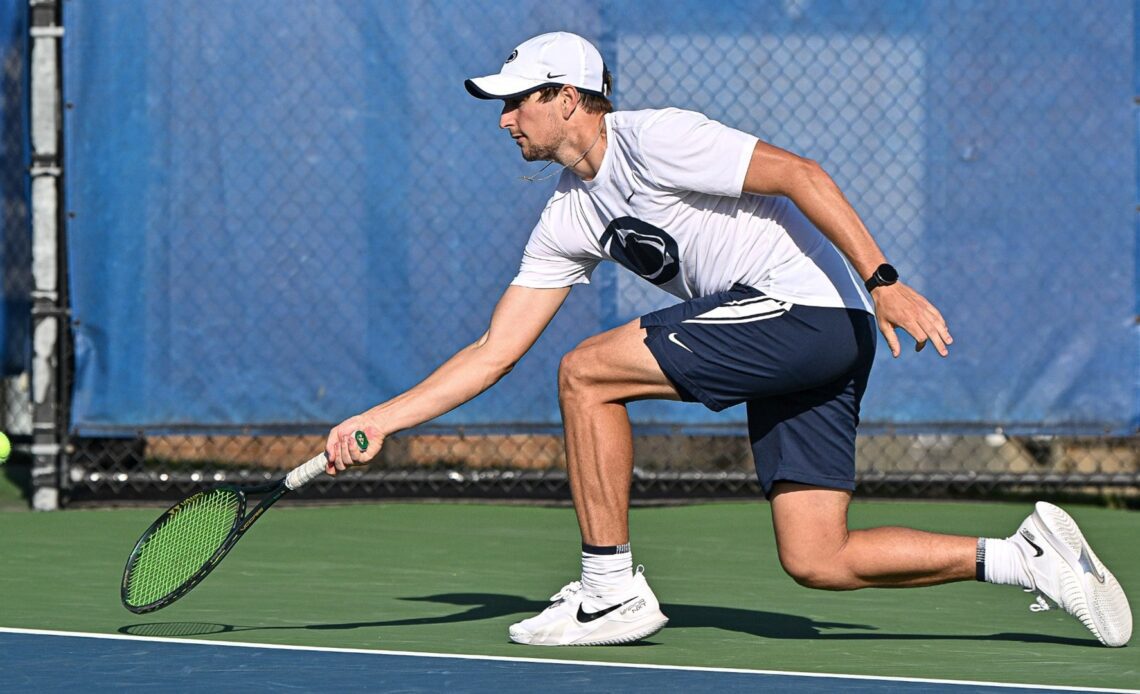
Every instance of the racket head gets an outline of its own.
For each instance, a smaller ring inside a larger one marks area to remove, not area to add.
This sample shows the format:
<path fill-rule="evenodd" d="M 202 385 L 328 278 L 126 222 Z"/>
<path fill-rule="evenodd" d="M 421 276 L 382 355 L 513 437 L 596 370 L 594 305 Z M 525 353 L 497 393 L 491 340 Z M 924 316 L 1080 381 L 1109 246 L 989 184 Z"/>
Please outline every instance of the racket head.
<path fill-rule="evenodd" d="M 173 603 L 205 578 L 228 550 L 244 513 L 246 498 L 242 490 L 232 486 L 221 486 L 195 494 L 169 508 L 145 531 L 136 544 L 125 566 L 121 587 L 121 600 L 126 609 L 138 614 L 154 611 Z"/>

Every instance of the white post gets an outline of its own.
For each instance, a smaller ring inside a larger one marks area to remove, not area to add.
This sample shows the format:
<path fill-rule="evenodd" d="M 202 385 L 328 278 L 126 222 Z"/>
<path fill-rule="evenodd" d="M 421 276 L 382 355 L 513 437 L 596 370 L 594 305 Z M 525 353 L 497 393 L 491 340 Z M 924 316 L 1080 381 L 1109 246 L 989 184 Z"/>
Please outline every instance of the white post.
<path fill-rule="evenodd" d="M 29 0 L 30 20 L 30 102 L 32 159 L 31 178 L 32 268 L 33 272 L 32 313 L 33 326 L 32 403 L 33 508 L 40 511 L 57 510 L 60 504 L 61 460 L 63 430 L 65 426 L 60 409 L 61 319 L 65 317 L 59 281 L 60 249 L 59 204 L 61 100 L 60 86 L 59 41 L 63 34 L 56 0 Z"/>

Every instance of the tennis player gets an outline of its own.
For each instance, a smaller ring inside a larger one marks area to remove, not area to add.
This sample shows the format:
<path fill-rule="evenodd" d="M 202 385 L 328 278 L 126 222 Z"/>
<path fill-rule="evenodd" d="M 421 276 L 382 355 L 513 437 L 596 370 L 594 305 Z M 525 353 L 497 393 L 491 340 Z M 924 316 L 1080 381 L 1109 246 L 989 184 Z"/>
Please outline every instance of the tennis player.
<path fill-rule="evenodd" d="M 634 571 L 627 520 L 633 453 L 626 403 L 646 398 L 698 402 L 715 411 L 745 403 L 756 470 L 772 511 L 780 564 L 800 585 L 829 590 L 932 585 L 971 579 L 1022 586 L 1039 594 L 1036 610 L 1053 601 L 1078 618 L 1106 645 L 1121 646 L 1131 637 L 1131 615 L 1124 593 L 1063 510 L 1041 503 L 1009 539 L 953 536 L 896 527 L 849 530 L 845 521 L 855 482 L 855 441 L 860 407 L 876 348 L 876 325 L 896 358 L 901 350 L 897 328 L 946 357 L 953 339 L 939 310 L 901 280 L 847 200 L 821 166 L 691 111 L 672 109 L 612 112 L 611 78 L 596 47 L 575 34 L 549 33 L 527 40 L 511 52 L 499 73 L 465 81 L 472 96 L 503 101 L 499 126 L 511 136 L 524 159 L 561 164 L 561 176 L 526 245 L 518 273 L 497 304 L 486 333 L 413 388 L 333 428 L 326 441 L 331 473 L 374 458 L 387 435 L 421 424 L 477 396 L 504 376 L 534 343 L 575 284 L 586 284 L 600 261 L 613 260 L 682 301 L 586 340 L 562 358 L 558 379 L 570 484 L 581 532 L 581 577 L 562 588 L 545 611 L 508 628 L 512 641 L 537 645 L 594 645 L 633 642 L 655 633 L 668 622 L 639 565 Z M 362 453 L 352 434 L 362 428 L 373 443 Z"/>

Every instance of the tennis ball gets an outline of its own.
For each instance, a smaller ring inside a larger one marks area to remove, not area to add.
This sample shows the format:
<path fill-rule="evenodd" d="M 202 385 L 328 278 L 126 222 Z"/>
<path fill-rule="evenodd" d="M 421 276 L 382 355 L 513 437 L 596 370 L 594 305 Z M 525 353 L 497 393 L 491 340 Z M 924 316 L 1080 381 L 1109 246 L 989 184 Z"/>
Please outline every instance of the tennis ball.
<path fill-rule="evenodd" d="M 9 440 L 4 433 L 0 432 L 0 465 L 6 462 L 11 452 L 11 445 Z"/>

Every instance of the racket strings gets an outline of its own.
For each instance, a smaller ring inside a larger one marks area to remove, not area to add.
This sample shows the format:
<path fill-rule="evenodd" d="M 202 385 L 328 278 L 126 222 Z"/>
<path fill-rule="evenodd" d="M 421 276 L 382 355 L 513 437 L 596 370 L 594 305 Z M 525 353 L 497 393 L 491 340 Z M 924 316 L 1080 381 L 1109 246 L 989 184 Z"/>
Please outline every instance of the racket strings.
<path fill-rule="evenodd" d="M 128 603 L 134 606 L 148 605 L 165 597 L 179 588 L 197 573 L 223 544 L 232 529 L 240 511 L 240 498 L 233 489 L 217 489 L 193 497 L 185 502 L 160 525 L 141 546 L 136 560 L 131 568 L 127 587 Z"/>

